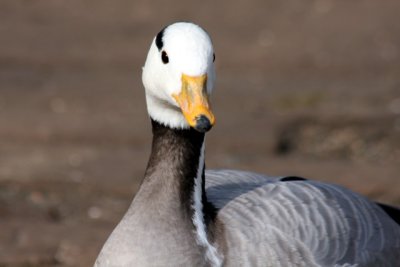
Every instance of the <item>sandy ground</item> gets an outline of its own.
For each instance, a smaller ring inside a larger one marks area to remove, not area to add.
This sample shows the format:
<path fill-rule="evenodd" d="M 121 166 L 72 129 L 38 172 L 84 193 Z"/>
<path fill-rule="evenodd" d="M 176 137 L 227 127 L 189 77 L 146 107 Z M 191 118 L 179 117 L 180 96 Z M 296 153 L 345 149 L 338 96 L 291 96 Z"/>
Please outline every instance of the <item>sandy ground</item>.
<path fill-rule="evenodd" d="M 140 77 L 147 50 L 153 37 L 164 25 L 177 20 L 193 21 L 203 26 L 211 34 L 215 46 L 218 77 L 213 103 L 218 125 L 207 136 L 207 165 L 211 168 L 232 168 L 256 171 L 271 175 L 297 175 L 344 185 L 373 199 L 400 205 L 400 2 L 396 0 L 378 1 L 369 0 L 349 1 L 318 0 L 296 1 L 184 1 L 72 0 L 36 1 L 8 0 L 0 3 L 0 266 L 91 266 L 103 243 L 128 206 L 142 177 L 149 153 L 151 136 Z"/>

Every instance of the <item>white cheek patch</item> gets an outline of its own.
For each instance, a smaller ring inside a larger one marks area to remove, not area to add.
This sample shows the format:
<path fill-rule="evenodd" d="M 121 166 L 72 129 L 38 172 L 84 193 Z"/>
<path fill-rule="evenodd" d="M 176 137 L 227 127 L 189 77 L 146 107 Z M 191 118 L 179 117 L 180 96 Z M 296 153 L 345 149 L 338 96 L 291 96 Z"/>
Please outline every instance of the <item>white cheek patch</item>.
<path fill-rule="evenodd" d="M 147 94 L 146 99 L 148 112 L 151 118 L 163 125 L 167 126 L 174 129 L 189 129 L 190 127 L 179 108 L 166 102 L 155 97 Z"/>

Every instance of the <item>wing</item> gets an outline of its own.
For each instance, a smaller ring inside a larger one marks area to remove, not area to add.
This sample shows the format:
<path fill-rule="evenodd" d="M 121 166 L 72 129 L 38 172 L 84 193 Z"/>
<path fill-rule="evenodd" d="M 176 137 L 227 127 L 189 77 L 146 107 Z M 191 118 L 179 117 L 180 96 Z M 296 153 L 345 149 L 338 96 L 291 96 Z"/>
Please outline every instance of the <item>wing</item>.
<path fill-rule="evenodd" d="M 227 266 L 377 266 L 400 266 L 398 259 L 400 248 L 400 227 L 379 206 L 363 197 L 339 186 L 300 179 L 291 179 L 269 178 L 258 174 L 235 171 L 222 170 L 206 172 L 206 188 L 209 201 L 213 203 L 218 210 L 217 218 L 223 222 L 226 246 L 225 259 Z"/>

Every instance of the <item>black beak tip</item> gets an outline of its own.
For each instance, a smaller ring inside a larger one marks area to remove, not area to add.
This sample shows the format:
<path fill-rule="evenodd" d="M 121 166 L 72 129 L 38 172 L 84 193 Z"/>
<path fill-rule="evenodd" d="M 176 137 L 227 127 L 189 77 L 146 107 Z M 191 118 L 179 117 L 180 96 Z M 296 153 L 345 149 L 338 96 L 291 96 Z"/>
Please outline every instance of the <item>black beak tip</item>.
<path fill-rule="evenodd" d="M 198 131 L 204 133 L 208 131 L 212 128 L 212 126 L 209 119 L 206 116 L 202 115 L 196 118 L 196 126 L 194 128 Z"/>

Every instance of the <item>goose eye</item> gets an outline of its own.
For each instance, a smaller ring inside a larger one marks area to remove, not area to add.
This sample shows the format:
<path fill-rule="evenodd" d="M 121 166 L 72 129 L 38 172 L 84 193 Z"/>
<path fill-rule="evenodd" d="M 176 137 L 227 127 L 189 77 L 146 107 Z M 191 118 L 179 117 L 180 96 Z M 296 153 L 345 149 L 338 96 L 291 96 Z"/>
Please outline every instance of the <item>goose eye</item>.
<path fill-rule="evenodd" d="M 215 53 L 213 53 L 213 62 L 215 62 Z"/>
<path fill-rule="evenodd" d="M 170 61 L 169 60 L 167 53 L 164 51 L 162 51 L 161 58 L 163 63 L 166 64 Z"/>

